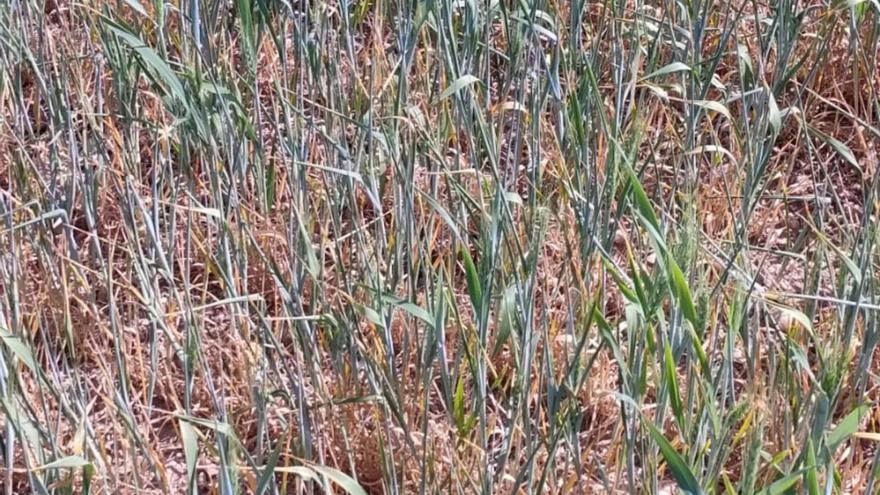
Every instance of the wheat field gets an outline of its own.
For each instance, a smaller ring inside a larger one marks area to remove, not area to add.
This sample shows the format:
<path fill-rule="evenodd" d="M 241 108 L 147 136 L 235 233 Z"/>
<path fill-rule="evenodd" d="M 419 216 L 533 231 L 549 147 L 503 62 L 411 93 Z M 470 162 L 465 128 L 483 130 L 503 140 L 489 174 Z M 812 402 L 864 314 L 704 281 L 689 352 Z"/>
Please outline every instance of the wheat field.
<path fill-rule="evenodd" d="M 0 9 L 0 494 L 529 494 L 608 493 L 752 495 L 880 493 L 880 318 L 880 173 L 880 3 L 874 0 L 5 0 Z"/>

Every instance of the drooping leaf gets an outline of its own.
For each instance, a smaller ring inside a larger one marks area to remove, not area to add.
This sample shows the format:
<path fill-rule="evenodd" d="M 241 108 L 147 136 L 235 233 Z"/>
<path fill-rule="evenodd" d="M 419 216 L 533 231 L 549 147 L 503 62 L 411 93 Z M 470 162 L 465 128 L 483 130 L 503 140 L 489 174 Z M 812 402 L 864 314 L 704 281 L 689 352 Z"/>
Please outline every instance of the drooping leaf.
<path fill-rule="evenodd" d="M 34 470 L 39 471 L 55 469 L 65 469 L 85 467 L 91 465 L 91 462 L 80 456 L 74 455 L 61 458 L 41 466 L 34 468 Z"/>
<path fill-rule="evenodd" d="M 468 74 L 460 77 L 455 81 L 440 94 L 439 100 L 444 100 L 452 95 L 457 93 L 467 86 L 481 81 L 480 79 L 472 75 Z"/>
<path fill-rule="evenodd" d="M 785 476 L 777 480 L 770 485 L 759 492 L 759 495 L 781 495 L 788 492 L 789 489 L 801 478 L 805 471 L 802 469 Z"/>
<path fill-rule="evenodd" d="M 319 479 L 319 476 L 323 476 L 341 488 L 350 495 L 367 495 L 365 489 L 353 479 L 349 476 L 334 468 L 311 463 L 307 465 L 274 467 L 274 471 L 278 473 L 286 473 L 293 474 L 307 481 L 314 481 Z"/>
<path fill-rule="evenodd" d="M 137 0 L 124 0 L 127 5 L 140 14 L 145 17 L 148 15 L 146 10 L 142 4 Z"/>
<path fill-rule="evenodd" d="M 7 348 L 22 362 L 33 372 L 37 373 L 40 368 L 30 349 L 20 338 L 13 336 L 5 331 L 6 330 L 0 327 L 0 339 Z"/>
<path fill-rule="evenodd" d="M 660 229 L 660 225 L 656 215 L 648 197 L 643 188 L 634 171 L 630 170 L 630 187 L 637 206 L 640 213 L 649 223 L 652 228 L 659 234 Z"/>
<path fill-rule="evenodd" d="M 449 227 L 456 239 L 460 240 L 462 239 L 459 233 L 456 223 L 452 218 L 448 211 L 434 198 L 426 192 L 417 189 L 417 192 L 421 193 L 422 197 L 424 197 L 427 202 L 447 225 Z"/>
<path fill-rule="evenodd" d="M 861 173 L 862 171 L 854 154 L 850 148 L 847 145 L 833 137 L 817 129 L 812 126 L 808 125 L 807 128 L 809 132 L 830 146 L 834 151 L 857 169 Z"/>
<path fill-rule="evenodd" d="M 870 411 L 870 407 L 866 405 L 860 405 L 848 414 L 827 436 L 827 444 L 829 451 L 833 453 L 840 444 L 858 431 L 860 421 L 865 414 Z"/>
<path fill-rule="evenodd" d="M 382 300 L 401 309 L 431 326 L 435 325 L 435 317 L 425 309 L 414 303 L 402 300 L 391 296 L 383 295 Z"/>
<path fill-rule="evenodd" d="M 106 22 L 110 30 L 121 40 L 137 53 L 140 59 L 147 70 L 157 78 L 156 82 L 162 81 L 167 87 L 168 93 L 181 101 L 186 101 L 184 88 L 179 78 L 167 63 L 160 55 L 137 36 L 127 31 L 114 23 Z"/>
<path fill-rule="evenodd" d="M 686 64 L 682 62 L 673 62 L 643 77 L 642 80 L 646 80 L 666 75 L 673 73 L 680 72 L 691 71 L 691 67 Z"/>
<path fill-rule="evenodd" d="M 306 466 L 281 466 L 274 469 L 275 472 L 280 473 L 294 474 L 305 481 L 315 481 L 319 479 L 318 474 L 312 469 Z"/>
<path fill-rule="evenodd" d="M 722 114 L 724 116 L 729 120 L 733 120 L 732 116 L 729 109 L 722 103 L 717 101 L 705 100 L 695 100 L 691 103 L 706 110 L 707 110 Z"/>
<path fill-rule="evenodd" d="M 673 477 L 681 490 L 688 495 L 701 495 L 704 493 L 691 469 L 689 467 L 682 456 L 677 452 L 658 429 L 647 418 L 643 418 L 645 423 L 652 437 L 659 447 L 662 455 L 668 466 Z"/>
<path fill-rule="evenodd" d="M 365 306 L 359 306 L 367 320 L 375 325 L 380 328 L 385 328 L 385 323 L 382 317 L 373 309 L 369 307 Z"/>
<path fill-rule="evenodd" d="M 351 477 L 332 467 L 310 464 L 309 466 L 316 472 L 332 481 L 350 495 L 367 495 L 365 490 L 353 479 Z"/>

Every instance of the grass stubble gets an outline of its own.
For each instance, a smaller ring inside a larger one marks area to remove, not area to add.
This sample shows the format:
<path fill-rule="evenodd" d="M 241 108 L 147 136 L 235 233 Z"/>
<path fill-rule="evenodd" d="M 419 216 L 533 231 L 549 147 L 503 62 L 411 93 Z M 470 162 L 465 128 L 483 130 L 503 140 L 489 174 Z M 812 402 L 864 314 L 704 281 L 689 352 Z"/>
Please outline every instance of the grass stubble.
<path fill-rule="evenodd" d="M 877 491 L 878 393 L 878 154 L 880 150 L 880 5 L 875 1 L 507 1 L 127 0 L 114 2 L 14 0 L 0 4 L 0 422 L 3 493 L 672 493 L 873 493 Z"/>

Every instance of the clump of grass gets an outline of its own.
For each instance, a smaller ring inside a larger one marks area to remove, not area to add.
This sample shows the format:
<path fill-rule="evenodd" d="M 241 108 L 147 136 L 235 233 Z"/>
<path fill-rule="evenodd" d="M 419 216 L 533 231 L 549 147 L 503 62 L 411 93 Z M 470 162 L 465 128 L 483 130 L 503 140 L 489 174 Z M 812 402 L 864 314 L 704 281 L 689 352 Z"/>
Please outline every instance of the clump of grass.
<path fill-rule="evenodd" d="M 848 493 L 876 491 L 878 294 L 879 8 L 876 2 L 631 2 L 277 1 L 81 2 L 18 0 L 0 5 L 0 442 L 4 493 L 570 493 Z"/>

